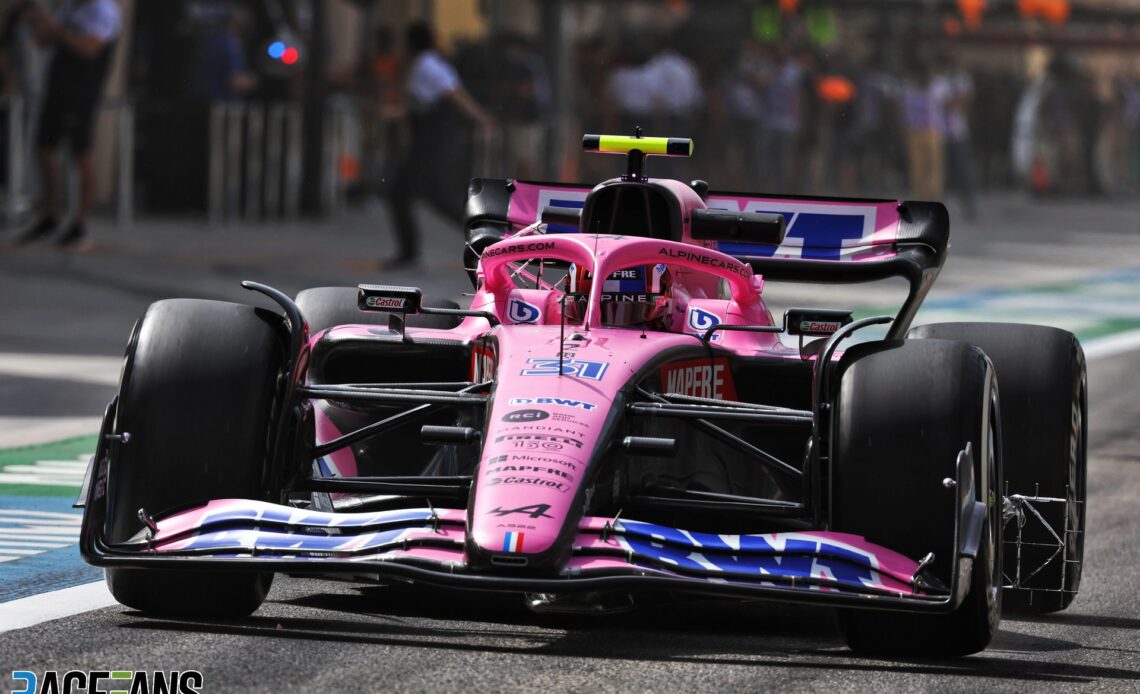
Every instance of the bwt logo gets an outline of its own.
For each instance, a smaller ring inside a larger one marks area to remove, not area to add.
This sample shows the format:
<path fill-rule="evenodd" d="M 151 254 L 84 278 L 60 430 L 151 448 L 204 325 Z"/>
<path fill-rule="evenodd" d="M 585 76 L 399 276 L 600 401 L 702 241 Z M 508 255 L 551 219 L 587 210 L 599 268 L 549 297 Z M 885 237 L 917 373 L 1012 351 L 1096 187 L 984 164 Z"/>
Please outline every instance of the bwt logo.
<path fill-rule="evenodd" d="M 720 317 L 709 311 L 695 307 L 688 307 L 687 323 L 690 329 L 699 332 L 704 332 L 721 322 Z"/>
<path fill-rule="evenodd" d="M 14 686 L 22 684 L 22 688 L 10 690 L 12 694 L 198 694 L 204 686 L 204 678 L 200 671 L 80 671 L 74 670 L 61 673 L 48 669 L 42 676 L 30 671 L 13 671 L 11 674 Z"/>
<path fill-rule="evenodd" d="M 509 402 L 510 405 L 526 405 L 530 404 L 551 405 L 556 405 L 573 408 L 577 408 L 589 411 L 596 408 L 596 404 L 571 399 L 548 397 L 539 397 L 537 398 L 512 398 Z"/>
<path fill-rule="evenodd" d="M 508 304 L 508 317 L 514 323 L 536 323 L 540 317 L 541 312 L 538 307 L 518 299 L 512 298 Z"/>

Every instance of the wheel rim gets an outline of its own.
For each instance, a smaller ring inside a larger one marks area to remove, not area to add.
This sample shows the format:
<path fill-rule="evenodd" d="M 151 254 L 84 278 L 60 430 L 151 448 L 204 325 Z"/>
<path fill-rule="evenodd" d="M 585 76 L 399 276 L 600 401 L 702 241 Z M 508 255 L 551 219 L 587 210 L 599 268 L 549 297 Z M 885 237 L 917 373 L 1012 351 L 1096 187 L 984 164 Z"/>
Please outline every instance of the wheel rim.
<path fill-rule="evenodd" d="M 999 536 L 1001 525 L 1001 493 L 998 473 L 1001 451 L 998 436 L 998 402 L 996 390 L 991 393 L 986 462 L 987 482 L 986 502 L 987 508 L 986 541 L 988 545 L 988 557 L 989 565 L 985 567 L 990 577 L 986 590 L 986 605 L 991 625 L 995 627 L 1000 617 L 1000 594 L 1003 581 L 1003 573 L 1000 555 Z"/>

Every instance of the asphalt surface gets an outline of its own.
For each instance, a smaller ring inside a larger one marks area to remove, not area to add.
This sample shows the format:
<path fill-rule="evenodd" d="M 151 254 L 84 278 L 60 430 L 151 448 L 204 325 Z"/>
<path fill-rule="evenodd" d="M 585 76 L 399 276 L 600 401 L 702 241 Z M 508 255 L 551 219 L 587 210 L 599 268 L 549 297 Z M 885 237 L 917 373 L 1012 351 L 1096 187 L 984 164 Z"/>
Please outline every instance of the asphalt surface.
<path fill-rule="evenodd" d="M 1140 351 L 1090 361 L 1090 439 L 1088 530 L 1082 592 L 1067 612 L 1032 620 L 1006 619 L 989 650 L 955 661 L 921 661 L 855 657 L 843 647 L 830 610 L 710 601 L 646 604 L 633 613 L 589 620 L 537 616 L 526 611 L 518 597 L 355 585 L 279 576 L 265 605 L 246 621 L 153 620 L 123 607 L 106 608 L 0 635 L 0 678 L 11 670 L 73 669 L 200 670 L 206 690 L 531 691 L 801 690 L 890 691 L 1090 690 L 1135 691 L 1140 688 L 1140 547 L 1135 498 L 1140 497 L 1140 403 L 1137 398 Z M 318 227 L 327 237 L 313 246 L 292 239 L 302 231 L 268 229 L 194 234 L 157 224 L 117 238 L 108 232 L 103 250 L 75 259 L 44 250 L 0 256 L 0 354 L 49 355 L 45 375 L 20 358 L 0 359 L 0 442 L 7 446 L 30 428 L 88 427 L 113 390 L 114 368 L 131 324 L 149 302 L 183 288 L 182 294 L 250 300 L 233 282 L 261 278 L 292 292 L 309 285 L 377 280 L 368 263 L 384 239 L 363 223 L 348 228 Z M 1140 265 L 1137 206 L 1039 206 L 1022 200 L 990 200 L 982 216 L 1002 221 L 992 229 L 961 224 L 939 290 L 996 289 L 1060 281 Z M 420 285 L 442 295 L 457 295 L 466 285 L 459 269 L 460 240 L 446 228 L 428 239 L 437 256 L 428 266 L 384 279 Z M 66 360 L 93 358 L 90 369 Z"/>

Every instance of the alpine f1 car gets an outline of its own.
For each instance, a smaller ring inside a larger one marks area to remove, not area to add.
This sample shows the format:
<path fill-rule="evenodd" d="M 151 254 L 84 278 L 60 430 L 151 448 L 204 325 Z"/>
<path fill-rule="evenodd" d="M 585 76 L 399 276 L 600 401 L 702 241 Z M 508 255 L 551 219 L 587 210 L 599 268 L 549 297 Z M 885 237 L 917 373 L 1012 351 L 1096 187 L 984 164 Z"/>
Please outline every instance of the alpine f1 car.
<path fill-rule="evenodd" d="M 1079 589 L 1084 533 L 1086 382 L 1083 352 L 1073 334 L 1039 326 L 961 323 L 909 327 L 946 258 L 950 218 L 937 202 L 789 197 L 710 192 L 707 183 L 647 178 L 647 155 L 690 155 L 689 139 L 585 136 L 585 149 L 627 155 L 626 174 L 593 186 L 476 179 L 469 186 L 466 252 L 474 293 L 468 308 L 424 297 L 419 288 L 376 285 L 308 289 L 294 298 L 252 281 L 244 286 L 273 300 L 280 310 L 188 298 L 160 301 L 147 309 L 130 336 L 119 393 L 108 407 L 83 498 L 82 554 L 105 572 L 117 600 L 147 613 L 240 616 L 256 611 L 277 572 L 519 593 L 536 612 L 598 612 L 626 608 L 647 592 L 834 605 L 849 645 L 858 651 L 953 656 L 985 649 L 1006 606 L 1044 613 L 1068 607 Z M 763 299 L 766 282 L 852 283 L 903 277 L 910 288 L 896 316 L 856 318 L 843 308 L 770 310 Z M 884 339 L 842 342 L 869 325 L 887 325 Z"/>

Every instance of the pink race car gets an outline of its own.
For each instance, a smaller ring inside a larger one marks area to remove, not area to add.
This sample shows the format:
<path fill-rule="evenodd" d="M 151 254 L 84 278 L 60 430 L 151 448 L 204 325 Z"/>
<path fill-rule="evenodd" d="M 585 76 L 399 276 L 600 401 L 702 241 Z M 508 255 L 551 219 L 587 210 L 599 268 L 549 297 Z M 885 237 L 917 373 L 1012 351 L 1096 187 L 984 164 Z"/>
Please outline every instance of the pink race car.
<path fill-rule="evenodd" d="M 157 302 L 139 320 L 129 342 L 119 395 L 109 406 L 84 494 L 83 554 L 90 563 L 105 567 L 110 590 L 122 604 L 154 614 L 244 615 L 258 609 L 276 571 L 520 593 L 534 611 L 597 613 L 634 607 L 641 590 L 836 605 L 848 644 L 860 651 L 952 656 L 985 649 L 1006 606 L 1040 612 L 1064 609 L 1079 590 L 1084 533 L 1086 380 L 1083 351 L 1071 333 L 1038 326 L 968 323 L 909 326 L 946 258 L 950 219 L 941 203 L 712 193 L 705 183 L 646 178 L 646 155 L 688 156 L 693 144 L 685 139 L 586 135 L 585 149 L 627 155 L 626 174 L 592 187 L 478 179 L 469 186 L 466 256 L 475 291 L 468 308 L 424 298 L 418 288 L 371 285 L 309 289 L 292 299 L 262 284 L 245 285 L 274 299 L 285 315 L 246 305 L 186 299 Z M 902 276 L 910 287 L 897 315 L 856 319 L 848 309 L 793 308 L 776 317 L 762 299 L 766 282 L 855 283 Z M 838 349 L 844 339 L 876 323 L 888 325 L 885 336 Z"/>

